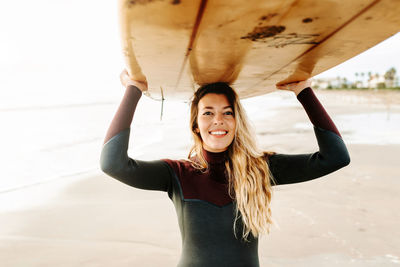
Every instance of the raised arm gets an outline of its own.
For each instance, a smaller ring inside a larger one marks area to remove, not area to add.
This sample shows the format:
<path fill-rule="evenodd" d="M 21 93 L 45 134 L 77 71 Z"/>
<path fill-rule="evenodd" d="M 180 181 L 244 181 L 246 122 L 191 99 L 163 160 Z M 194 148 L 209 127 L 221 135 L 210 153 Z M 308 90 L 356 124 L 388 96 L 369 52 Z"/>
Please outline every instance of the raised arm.
<path fill-rule="evenodd" d="M 147 89 L 147 84 L 139 83 L 125 83 L 121 74 L 121 81 L 126 87 L 126 91 L 119 107 L 111 123 L 106 135 L 100 157 L 100 166 L 103 172 L 120 181 L 131 186 L 142 189 L 166 191 L 170 194 L 172 189 L 171 179 L 172 175 L 166 162 L 160 160 L 148 161 L 135 160 L 128 157 L 127 153 L 128 149 L 130 132 L 130 127 L 137 104 L 142 95 L 142 91 L 139 88 Z"/>
<path fill-rule="evenodd" d="M 117 111 L 113 118 L 113 119 L 109 127 L 104 140 L 103 145 L 107 143 L 112 137 L 124 130 L 128 129 L 130 127 L 136 107 L 142 95 L 142 91 L 137 87 L 132 85 L 128 85 L 126 89 L 125 93 Z"/>
<path fill-rule="evenodd" d="M 297 98 L 303 106 L 309 118 L 313 125 L 319 148 L 318 152 L 307 154 L 275 154 L 269 157 L 268 161 L 271 172 L 274 177 L 276 185 L 302 182 L 311 180 L 333 172 L 349 164 L 350 162 L 350 156 L 340 134 L 332 120 L 315 95 L 310 86 L 297 93 Z"/>
<path fill-rule="evenodd" d="M 146 91 L 148 88 L 147 81 L 139 81 L 131 80 L 127 71 L 123 70 L 120 76 L 120 79 L 122 84 L 126 90 L 122 100 L 118 109 L 110 125 L 103 143 L 104 145 L 112 137 L 123 130 L 129 128 L 132 122 L 134 113 L 136 109 L 137 104 L 140 99 L 142 95 L 142 91 Z"/>

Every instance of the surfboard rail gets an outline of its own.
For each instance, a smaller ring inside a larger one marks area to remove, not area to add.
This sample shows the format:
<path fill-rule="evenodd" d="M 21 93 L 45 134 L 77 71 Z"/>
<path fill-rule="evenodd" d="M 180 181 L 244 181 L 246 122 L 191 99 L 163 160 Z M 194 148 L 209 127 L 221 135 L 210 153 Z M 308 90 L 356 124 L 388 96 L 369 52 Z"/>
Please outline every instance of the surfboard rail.
<path fill-rule="evenodd" d="M 325 71 L 361 53 L 400 31 L 400 0 L 363 0 L 341 1 L 295 0 L 291 1 L 231 0 L 119 0 L 119 8 L 122 48 L 128 72 L 133 79 L 142 80 L 147 77 L 149 88 L 147 95 L 155 99 L 180 99 L 188 102 L 199 85 L 220 81 L 227 82 L 233 86 L 241 98 L 245 98 L 265 94 L 276 90 L 274 85 L 307 79 Z"/>

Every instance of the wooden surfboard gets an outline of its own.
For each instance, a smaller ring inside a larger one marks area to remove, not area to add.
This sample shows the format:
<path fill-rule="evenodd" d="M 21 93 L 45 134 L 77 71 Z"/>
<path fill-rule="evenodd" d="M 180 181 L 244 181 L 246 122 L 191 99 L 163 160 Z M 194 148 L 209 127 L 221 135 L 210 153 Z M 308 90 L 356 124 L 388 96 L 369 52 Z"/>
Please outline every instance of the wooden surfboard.
<path fill-rule="evenodd" d="M 147 77 L 149 88 L 147 95 L 155 99 L 176 99 L 189 100 L 199 85 L 220 81 L 231 83 L 241 98 L 261 95 L 276 90 L 274 85 L 307 79 L 331 68 L 355 56 L 397 33 L 400 29 L 400 0 L 354 0 L 350 1 L 334 0 L 293 0 L 289 1 L 275 0 L 146 0 L 119 0 L 119 5 L 122 47 L 128 72 L 133 79 L 142 80 Z"/>

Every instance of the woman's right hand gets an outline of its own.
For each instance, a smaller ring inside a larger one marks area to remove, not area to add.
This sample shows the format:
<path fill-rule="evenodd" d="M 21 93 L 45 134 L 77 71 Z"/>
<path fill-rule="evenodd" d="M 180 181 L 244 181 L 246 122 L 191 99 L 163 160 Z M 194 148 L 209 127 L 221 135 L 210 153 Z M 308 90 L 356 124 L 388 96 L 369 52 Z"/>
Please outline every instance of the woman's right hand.
<path fill-rule="evenodd" d="M 121 72 L 120 77 L 120 79 L 123 86 L 126 88 L 130 85 L 132 85 L 136 87 L 143 92 L 148 90 L 148 86 L 146 78 L 145 81 L 132 80 L 129 75 L 126 69 L 125 69 Z"/>

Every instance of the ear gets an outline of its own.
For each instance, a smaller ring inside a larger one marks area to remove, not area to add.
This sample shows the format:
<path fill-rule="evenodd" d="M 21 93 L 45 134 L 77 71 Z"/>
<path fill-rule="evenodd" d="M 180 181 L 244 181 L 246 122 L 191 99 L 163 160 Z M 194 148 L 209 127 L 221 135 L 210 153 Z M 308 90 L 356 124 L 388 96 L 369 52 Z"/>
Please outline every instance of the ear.
<path fill-rule="evenodd" d="M 200 130 L 197 128 L 195 128 L 195 132 L 198 133 L 200 133 Z"/>

